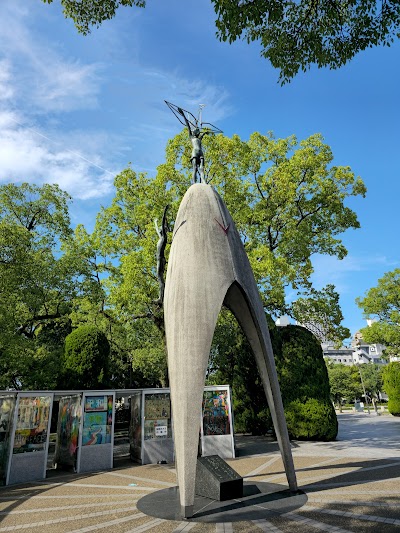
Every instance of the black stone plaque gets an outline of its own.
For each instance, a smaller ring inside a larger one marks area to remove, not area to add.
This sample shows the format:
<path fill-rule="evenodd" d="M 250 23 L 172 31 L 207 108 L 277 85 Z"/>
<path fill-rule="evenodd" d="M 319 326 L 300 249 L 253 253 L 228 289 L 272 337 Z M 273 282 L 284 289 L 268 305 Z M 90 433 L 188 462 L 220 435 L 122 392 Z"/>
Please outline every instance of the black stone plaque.
<path fill-rule="evenodd" d="M 202 457 L 198 458 L 197 463 L 195 490 L 195 494 L 204 497 L 219 501 L 223 501 L 243 497 L 243 478 L 225 462 L 222 458 L 217 455 L 212 456 Z"/>

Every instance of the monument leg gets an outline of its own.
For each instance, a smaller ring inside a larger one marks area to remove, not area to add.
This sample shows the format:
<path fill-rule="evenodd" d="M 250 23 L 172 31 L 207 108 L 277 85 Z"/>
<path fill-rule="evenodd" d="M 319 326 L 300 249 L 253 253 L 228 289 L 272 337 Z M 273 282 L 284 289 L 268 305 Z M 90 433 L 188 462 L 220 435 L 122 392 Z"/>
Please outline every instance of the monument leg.
<path fill-rule="evenodd" d="M 287 427 L 275 364 L 270 338 L 265 319 L 258 322 L 255 310 L 251 308 L 244 294 L 236 282 L 230 288 L 225 299 L 224 303 L 232 311 L 239 323 L 254 353 L 258 369 L 260 374 L 270 410 L 273 423 L 282 457 L 289 486 L 292 491 L 297 491 L 297 483 Z"/>
<path fill-rule="evenodd" d="M 166 321 L 168 331 L 175 332 L 174 339 L 168 337 L 168 353 L 172 355 L 168 359 L 169 375 L 174 426 L 174 432 L 175 454 L 182 515 L 187 518 L 192 516 L 195 486 L 197 456 L 204 386 L 211 344 L 218 315 L 221 308 L 223 296 L 213 303 L 214 295 L 210 286 L 211 292 L 208 296 L 203 292 L 201 298 L 194 297 L 190 299 L 190 307 L 187 301 L 183 300 L 175 313 L 170 312 Z M 209 318 L 203 321 L 205 301 L 209 303 L 206 314 Z M 192 291 L 185 287 L 185 293 L 189 296 L 196 292 L 192 287 Z"/>

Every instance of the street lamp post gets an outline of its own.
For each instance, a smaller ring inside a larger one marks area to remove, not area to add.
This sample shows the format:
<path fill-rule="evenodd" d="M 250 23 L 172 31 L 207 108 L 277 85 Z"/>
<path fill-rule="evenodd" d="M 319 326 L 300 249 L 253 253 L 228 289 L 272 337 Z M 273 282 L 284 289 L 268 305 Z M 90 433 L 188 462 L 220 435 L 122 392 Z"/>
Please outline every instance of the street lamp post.
<path fill-rule="evenodd" d="M 360 366 L 358 365 L 357 365 L 359 370 L 361 381 L 362 386 L 364 394 L 365 399 L 366 401 L 368 413 L 370 416 L 370 409 L 367 394 L 366 396 L 366 391 L 363 380 Z"/>

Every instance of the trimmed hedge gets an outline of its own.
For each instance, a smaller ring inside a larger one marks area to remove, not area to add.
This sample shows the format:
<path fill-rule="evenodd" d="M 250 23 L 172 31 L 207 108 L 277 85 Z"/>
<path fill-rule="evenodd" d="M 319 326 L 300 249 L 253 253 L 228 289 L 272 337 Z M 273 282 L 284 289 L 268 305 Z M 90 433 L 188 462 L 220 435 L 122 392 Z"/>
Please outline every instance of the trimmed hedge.
<path fill-rule="evenodd" d="M 64 363 L 64 372 L 71 388 L 85 388 L 89 389 L 104 388 L 108 387 L 108 366 L 109 362 L 110 346 L 106 336 L 97 327 L 89 325 L 85 325 L 79 327 L 67 336 L 65 340 Z"/>
<path fill-rule="evenodd" d="M 275 358 L 290 438 L 316 440 L 333 440 L 337 437 L 338 425 L 335 410 L 330 398 L 330 390 L 328 374 L 320 344 L 314 335 L 302 326 L 289 326 L 273 329 L 271 333 L 276 337 L 275 346 Z"/>
<path fill-rule="evenodd" d="M 394 416 L 400 416 L 400 398 L 398 397 L 396 398 L 389 398 L 388 405 L 388 411 Z"/>
<path fill-rule="evenodd" d="M 388 405 L 388 409 L 390 413 L 394 416 L 400 416 L 400 362 L 391 362 L 386 367 L 383 372 L 384 388 L 387 393 L 389 398 Z"/>
<path fill-rule="evenodd" d="M 309 398 L 304 402 L 298 399 L 290 402 L 285 405 L 285 413 L 289 434 L 294 438 L 301 440 L 318 440 L 327 441 L 334 440 L 337 435 L 337 420 L 335 412 L 330 401 L 325 401 L 313 398 Z"/>

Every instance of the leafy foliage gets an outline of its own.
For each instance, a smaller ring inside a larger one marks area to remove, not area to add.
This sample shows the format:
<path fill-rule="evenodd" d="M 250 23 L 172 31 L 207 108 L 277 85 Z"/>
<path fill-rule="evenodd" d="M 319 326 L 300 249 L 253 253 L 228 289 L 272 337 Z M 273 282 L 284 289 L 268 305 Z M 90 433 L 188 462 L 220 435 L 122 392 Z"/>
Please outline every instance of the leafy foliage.
<path fill-rule="evenodd" d="M 300 298 L 295 301 L 292 306 L 292 314 L 296 320 L 306 326 L 317 338 L 321 342 L 330 340 L 340 346 L 345 339 L 350 337 L 350 330 L 341 325 L 343 318 L 339 303 L 339 295 L 335 290 L 335 286 L 329 283 L 326 287 L 319 291 L 311 289 L 309 298 Z"/>
<path fill-rule="evenodd" d="M 285 399 L 285 402 L 289 402 L 295 399 L 299 399 L 304 402 L 310 398 L 321 398 L 330 400 L 330 393 L 328 376 L 322 353 L 322 349 L 319 343 L 313 334 L 306 329 L 300 326 L 289 325 L 285 327 L 276 328 L 276 334 L 278 335 L 279 347 L 276 354 L 276 361 L 282 395 Z"/>
<path fill-rule="evenodd" d="M 289 433 L 293 438 L 305 440 L 315 440 L 330 441 L 336 438 L 338 430 L 338 425 L 336 415 L 331 402 L 326 400 L 320 400 L 313 398 L 309 398 L 304 402 L 299 399 L 294 400 L 285 405 L 285 415 Z"/>
<path fill-rule="evenodd" d="M 233 403 L 235 431 L 242 433 L 250 432 L 255 435 L 263 434 L 272 427 L 272 421 L 261 379 L 256 366 L 253 351 L 234 317 L 228 309 L 223 309 L 220 314 L 213 340 L 206 384 L 220 384 L 227 383 L 231 385 Z M 271 328 L 275 327 L 272 320 Z"/>
<path fill-rule="evenodd" d="M 19 186 L 12 184 L 0 186 L 0 386 L 19 388 L 36 388 L 52 386 L 56 383 L 59 353 L 59 349 L 54 349 L 54 344 L 43 343 L 44 331 L 52 330 L 55 332 L 69 311 L 74 294 L 74 271 L 66 257 L 60 255 L 59 245 L 68 240 L 71 234 L 68 210 L 69 196 L 56 185 L 45 185 L 39 187 L 25 183 Z"/>
<path fill-rule="evenodd" d="M 155 219 L 161 220 L 165 206 L 169 205 L 169 222 L 175 219 L 179 204 L 191 182 L 190 145 L 187 140 L 187 132 L 183 131 L 167 144 L 165 163 L 159 166 L 155 178 L 126 169 L 115 178 L 116 193 L 111 205 L 100 210 L 93 233 L 88 233 L 81 224 L 71 232 L 68 213 L 69 197 L 56 186 L 10 185 L 0 187 L 0 387 L 33 388 L 40 386 L 61 386 L 66 374 L 62 372 L 61 349 L 66 335 L 81 325 L 95 326 L 106 335 L 111 347 L 109 361 L 110 385 L 120 387 L 168 384 L 163 310 L 158 299 L 158 282 L 156 268 L 157 233 L 154 227 Z M 313 253 L 328 254 L 341 258 L 347 254 L 339 235 L 348 228 L 357 228 L 359 224 L 355 213 L 345 205 L 347 197 L 366 194 L 364 185 L 349 168 L 332 166 L 332 153 L 319 134 L 300 142 L 293 136 L 283 140 L 254 132 L 246 142 L 236 135 L 230 138 L 222 135 L 204 137 L 206 175 L 223 198 L 235 219 L 259 286 L 265 309 L 274 314 L 291 311 L 285 300 L 285 288 L 290 285 L 304 300 L 309 297 L 319 300 L 310 283 Z M 332 297 L 314 310 L 337 330 L 339 311 L 333 287 L 322 293 Z M 218 357 L 229 357 L 229 342 L 245 346 L 233 327 L 226 330 L 224 348 L 218 351 Z M 260 427 L 269 416 L 265 410 L 265 416 L 254 412 L 254 428 Z M 169 242 L 166 248 L 166 259 L 169 253 Z M 253 369 L 249 368 L 249 380 Z"/>
<path fill-rule="evenodd" d="M 331 394 L 332 398 L 341 412 L 342 406 L 342 400 L 346 399 L 353 402 L 355 398 L 361 397 L 362 393 L 362 389 L 357 367 L 353 367 L 342 364 L 338 364 L 328 361 L 327 364 Z"/>
<path fill-rule="evenodd" d="M 350 168 L 330 166 L 334 155 L 318 133 L 299 143 L 294 135 L 285 139 L 275 139 L 272 133 L 265 135 L 256 132 L 251 135 L 248 141 L 243 141 L 236 134 L 231 138 L 220 135 L 207 137 L 203 140 L 206 164 L 205 173 L 207 178 L 221 195 L 229 210 L 235 214 L 235 223 L 241 235 L 267 309 L 271 313 L 288 311 L 284 301 L 286 285 L 291 285 L 295 289 L 309 290 L 311 286 L 309 279 L 313 270 L 311 258 L 313 254 L 329 254 L 343 259 L 347 251 L 338 235 L 349 228 L 359 228 L 356 214 L 344 204 L 349 196 L 365 195 L 366 189 L 361 179 L 355 177 Z M 190 147 L 184 131 L 168 143 L 166 164 L 159 166 L 159 175 L 179 189 L 190 184 Z"/>
<path fill-rule="evenodd" d="M 69 376 L 65 376 L 72 388 L 79 389 L 87 389 L 106 388 L 108 384 L 108 370 L 110 346 L 106 336 L 99 329 L 94 326 L 87 325 L 81 326 L 70 333 L 65 340 L 65 346 L 64 367 Z"/>
<path fill-rule="evenodd" d="M 371 317 L 375 317 L 379 321 L 373 323 L 370 327 L 363 328 L 361 331 L 362 336 L 365 341 L 372 344 L 379 343 L 386 346 L 386 353 L 389 355 L 396 355 L 400 353 L 400 269 L 395 269 L 394 271 L 386 273 L 382 278 L 378 280 L 378 285 L 370 289 L 364 298 L 359 298 L 356 300 L 359 307 L 363 309 L 366 316 Z"/>
<path fill-rule="evenodd" d="M 398 29 L 400 22 L 400 12 L 396 0 L 385 1 L 357 0 L 346 2 L 334 0 L 328 2 L 305 0 L 292 1 L 288 0 L 276 0 L 264 2 L 249 0 L 212 0 L 218 17 L 216 23 L 219 36 L 222 40 L 232 42 L 241 37 L 249 41 L 259 41 L 262 47 L 261 54 L 270 61 L 273 67 L 280 69 L 280 81 L 284 83 L 291 80 L 300 70 L 306 71 L 312 65 L 334 69 L 341 67 L 361 51 L 380 44 L 389 46 L 398 35 Z"/>
<path fill-rule="evenodd" d="M 400 416 L 400 362 L 391 362 L 385 368 L 383 373 L 384 385 L 385 391 L 387 392 L 389 399 L 388 405 L 388 409 L 391 414 L 395 416 Z"/>
<path fill-rule="evenodd" d="M 332 440 L 337 436 L 337 422 L 335 412 L 330 399 L 330 391 L 329 380 L 321 346 L 315 336 L 305 328 L 298 326 L 288 326 L 276 329 L 280 347 L 275 354 L 277 368 L 289 433 L 293 438 L 304 439 Z"/>
<path fill-rule="evenodd" d="M 305 293 L 310 289 L 309 277 L 312 271 L 311 257 L 313 253 L 327 253 L 343 257 L 347 252 L 337 235 L 348 227 L 358 227 L 357 216 L 343 204 L 347 196 L 365 194 L 364 184 L 346 167 L 329 167 L 333 156 L 318 134 L 300 143 L 294 138 L 275 140 L 271 134 L 264 136 L 256 133 L 245 143 L 236 134 L 231 138 L 220 135 L 203 139 L 206 158 L 206 175 L 235 215 L 235 222 L 240 232 L 262 293 L 266 309 L 273 313 L 288 311 L 285 301 L 285 287 L 290 284 Z M 184 130 L 167 144 L 166 162 L 158 167 L 155 179 L 127 168 L 115 178 L 116 194 L 110 206 L 100 212 L 93 235 L 87 235 L 83 228 L 77 228 L 70 253 L 76 262 L 82 257 L 85 263 L 80 267 L 84 277 L 82 298 L 97 303 L 92 315 L 101 312 L 112 328 L 113 320 L 122 325 L 127 337 L 125 359 L 131 362 L 134 374 L 141 375 L 144 380 L 167 385 L 163 312 L 157 301 L 158 291 L 155 255 L 158 237 L 154 227 L 154 219 L 160 220 L 165 206 L 169 205 L 169 221 L 174 220 L 181 200 L 191 182 L 190 145 L 187 141 L 187 134 Z M 86 321 L 81 315 L 73 325 Z M 166 248 L 166 258 L 169 253 L 169 243 Z"/>
<path fill-rule="evenodd" d="M 373 401 L 379 399 L 379 394 L 383 389 L 383 377 L 382 375 L 383 369 L 381 365 L 373 364 L 363 364 L 358 367 L 359 372 L 361 373 L 365 389 L 367 394 L 371 397 Z"/>
<path fill-rule="evenodd" d="M 242 37 L 249 42 L 254 41 L 260 42 L 262 48 L 261 55 L 270 61 L 272 65 L 280 70 L 280 81 L 284 83 L 289 81 L 301 70 L 305 71 L 313 65 L 335 69 L 344 65 L 358 53 L 366 48 L 381 45 L 389 46 L 398 35 L 398 29 L 400 22 L 400 12 L 396 0 L 377 1 L 371 0 L 354 0 L 345 2 L 338 0 L 326 2 L 318 0 L 272 0 L 268 1 L 252 0 L 211 0 L 217 15 L 216 25 L 218 39 L 232 43 Z M 61 0 L 65 16 L 73 20 L 78 31 L 86 35 L 90 32 L 91 26 L 98 26 L 103 22 L 114 17 L 117 9 L 121 6 L 145 7 L 145 0 L 109 0 L 105 2 L 101 0 Z M 54 0 L 42 0 L 47 4 Z"/>
<path fill-rule="evenodd" d="M 90 27 L 93 26 L 99 27 L 104 21 L 112 19 L 115 15 L 117 9 L 121 6 L 131 6 L 144 7 L 146 3 L 145 0 L 79 0 L 61 0 L 61 4 L 63 8 L 63 12 L 66 18 L 71 18 L 79 32 L 86 35 L 90 32 Z M 54 0 L 43 0 L 43 2 L 50 4 Z"/>

